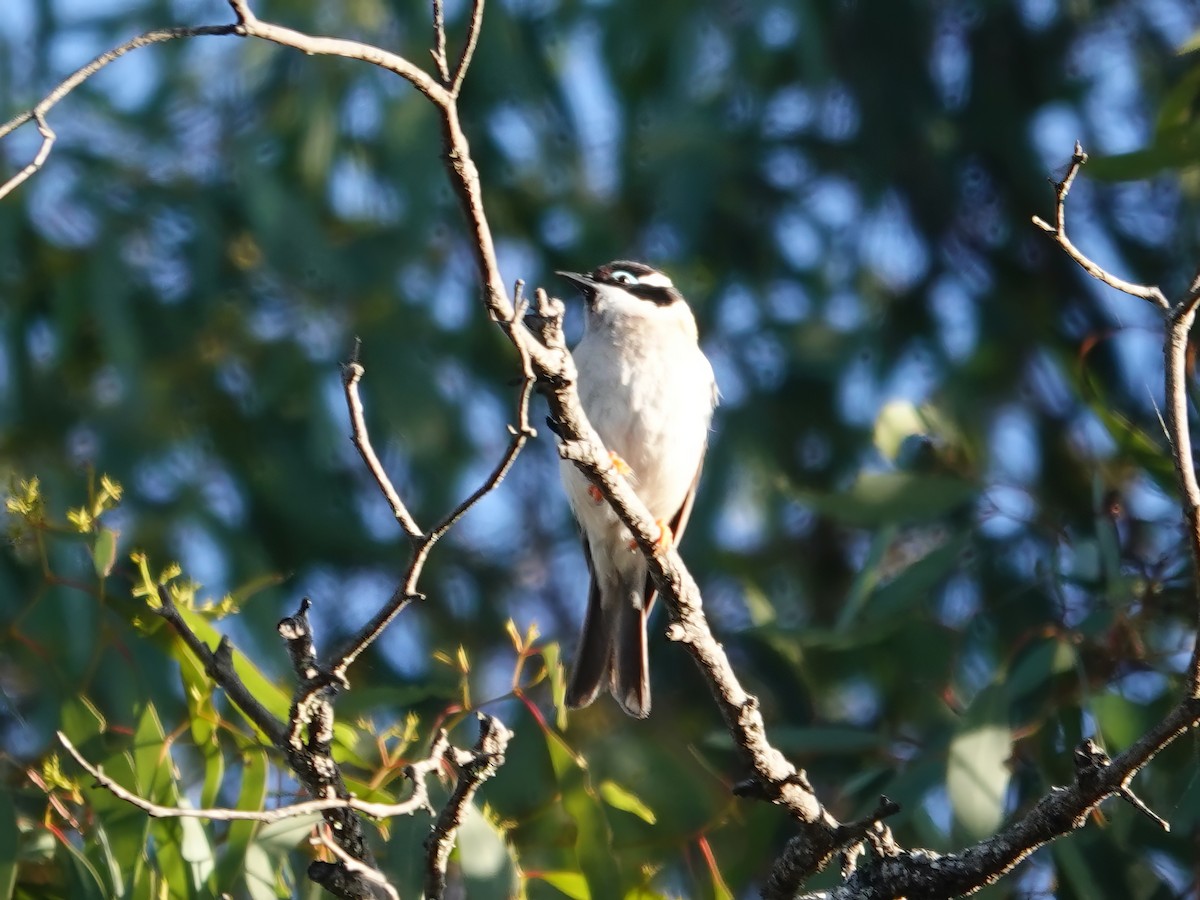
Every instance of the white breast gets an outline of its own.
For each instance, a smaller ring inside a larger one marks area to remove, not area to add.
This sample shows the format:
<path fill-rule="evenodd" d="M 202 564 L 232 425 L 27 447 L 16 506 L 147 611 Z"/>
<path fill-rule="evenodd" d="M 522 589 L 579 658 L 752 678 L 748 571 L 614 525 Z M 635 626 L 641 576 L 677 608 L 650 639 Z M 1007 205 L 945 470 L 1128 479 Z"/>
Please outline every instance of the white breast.
<path fill-rule="evenodd" d="M 633 469 L 629 480 L 654 517 L 668 522 L 679 510 L 701 463 L 716 397 L 712 368 L 699 348 L 692 314 L 682 302 L 663 308 L 621 292 L 615 297 L 601 295 L 589 312 L 588 331 L 573 352 L 579 372 L 579 392 L 585 412 L 609 450 L 619 455 Z M 595 520 L 598 513 L 581 476 L 563 471 L 577 516 L 590 534 L 588 519 Z"/>

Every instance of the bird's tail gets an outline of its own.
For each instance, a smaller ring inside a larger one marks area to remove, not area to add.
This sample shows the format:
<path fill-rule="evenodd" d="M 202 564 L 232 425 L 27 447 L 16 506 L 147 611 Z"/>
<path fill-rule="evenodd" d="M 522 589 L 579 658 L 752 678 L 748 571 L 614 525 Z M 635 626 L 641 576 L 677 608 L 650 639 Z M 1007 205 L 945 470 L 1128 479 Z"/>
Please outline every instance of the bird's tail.
<path fill-rule="evenodd" d="M 612 587 L 612 596 L 605 596 L 594 576 L 590 582 L 587 612 L 565 698 L 568 706 L 574 708 L 591 705 L 602 688 L 607 687 L 627 714 L 644 719 L 651 712 L 646 629 L 647 610 L 642 591 L 631 592 Z"/>

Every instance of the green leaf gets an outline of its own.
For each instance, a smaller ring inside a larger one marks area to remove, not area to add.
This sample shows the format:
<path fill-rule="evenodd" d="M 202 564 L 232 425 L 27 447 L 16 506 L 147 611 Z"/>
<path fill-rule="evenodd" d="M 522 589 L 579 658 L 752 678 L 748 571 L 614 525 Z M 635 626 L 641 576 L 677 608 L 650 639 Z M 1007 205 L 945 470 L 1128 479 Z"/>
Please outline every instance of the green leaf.
<path fill-rule="evenodd" d="M 0 900 L 9 900 L 13 892 L 18 872 L 17 860 L 20 836 L 16 812 L 11 791 L 0 791 Z"/>
<path fill-rule="evenodd" d="M 256 842 L 270 852 L 279 854 L 296 848 L 306 841 L 313 828 L 322 820 L 321 813 L 310 813 L 304 815 L 291 817 L 262 825 L 257 835 Z"/>
<path fill-rule="evenodd" d="M 158 803 L 171 804 L 176 803 L 179 795 L 174 771 L 161 722 L 153 703 L 147 703 L 142 710 L 135 732 L 132 750 L 134 768 L 137 780 L 136 791 L 140 796 Z"/>
<path fill-rule="evenodd" d="M 513 849 L 500 829 L 473 803 L 466 808 L 464 819 L 457 836 L 456 849 L 459 868 L 463 878 L 466 896 L 483 900 L 508 900 L 516 894 L 520 881 L 520 871 Z"/>
<path fill-rule="evenodd" d="M 896 534 L 896 527 L 883 527 L 873 537 L 870 549 L 853 582 L 842 605 L 835 629 L 843 632 L 850 628 L 878 583 L 880 578 L 880 566 Z"/>
<path fill-rule="evenodd" d="M 1150 725 L 1151 713 L 1143 704 L 1136 703 L 1115 693 L 1105 692 L 1092 697 L 1087 709 L 1095 719 L 1104 744 L 1109 747 L 1122 748 L 1130 746 L 1141 736 Z"/>
<path fill-rule="evenodd" d="M 609 805 L 615 808 L 632 814 L 651 825 L 656 824 L 657 819 L 653 811 L 639 798 L 627 789 L 610 780 L 600 782 L 599 792 L 602 799 Z"/>
<path fill-rule="evenodd" d="M 565 702 L 566 682 L 564 668 L 561 661 L 561 648 L 557 642 L 551 642 L 542 648 L 542 654 L 551 690 L 551 697 L 555 712 L 555 724 L 559 731 L 564 731 L 567 727 L 567 708 Z"/>
<path fill-rule="evenodd" d="M 559 787 L 563 809 L 576 825 L 574 846 L 580 869 L 586 877 L 591 895 L 599 897 L 620 896 L 620 874 L 612 852 L 611 835 L 603 807 L 591 785 L 587 772 L 585 760 L 574 752 L 559 735 L 545 729 L 546 745 Z"/>
<path fill-rule="evenodd" d="M 926 608 L 931 594 L 943 582 L 960 567 L 964 552 L 972 545 L 972 534 L 965 530 L 960 530 L 943 543 L 934 547 L 878 588 L 867 604 L 865 617 L 867 621 L 884 619 L 911 612 L 913 607 Z"/>
<path fill-rule="evenodd" d="M 947 789 L 956 820 L 972 841 L 994 834 L 1004 818 L 1005 797 L 1011 775 L 1007 762 L 1011 754 L 1012 734 L 1008 723 L 1006 698 L 1002 689 L 993 685 L 980 692 L 968 709 L 958 730 L 950 744 L 947 773 Z"/>
<path fill-rule="evenodd" d="M 582 873 L 567 871 L 542 871 L 528 877 L 536 878 L 549 884 L 571 900 L 591 900 L 591 894 L 586 880 Z"/>
<path fill-rule="evenodd" d="M 92 559 L 95 572 L 101 578 L 107 577 L 111 572 L 116 559 L 120 532 L 110 528 L 102 528 L 97 532 L 92 549 Z"/>
<path fill-rule="evenodd" d="M 1044 691 L 1047 682 L 1060 675 L 1074 670 L 1076 663 L 1076 650 L 1071 644 L 1063 640 L 1055 638 L 1050 640 L 1039 642 L 1020 656 L 1012 667 L 1004 681 L 1004 688 L 1009 704 L 1014 703 L 1029 694 Z"/>
<path fill-rule="evenodd" d="M 823 515 L 852 526 L 874 528 L 889 524 L 920 523 L 936 520 L 970 503 L 979 491 L 973 483 L 953 475 L 904 472 L 863 473 L 847 491 L 826 493 L 794 488 L 788 490 L 794 497 Z"/>
<path fill-rule="evenodd" d="M 1145 149 L 1117 155 L 1090 159 L 1087 168 L 1088 175 L 1095 178 L 1116 181 L 1139 180 L 1150 178 L 1165 171 L 1195 166 L 1200 158 L 1200 122 L 1189 122 L 1166 127 L 1157 133 L 1151 146 Z"/>
<path fill-rule="evenodd" d="M 99 737 L 107 727 L 105 718 L 88 697 L 80 695 L 69 698 L 63 705 L 60 722 L 60 729 L 82 753 L 84 747 L 94 742 L 99 743 Z"/>
<path fill-rule="evenodd" d="M 85 856 L 68 842 L 58 843 L 59 854 L 65 853 L 69 864 L 66 868 L 67 883 L 69 887 L 69 896 L 74 900 L 105 900 L 112 895 L 106 887 L 95 869 Z"/>
<path fill-rule="evenodd" d="M 882 456 L 890 462 L 895 463 L 906 439 L 915 435 L 925 435 L 929 429 L 924 417 L 914 404 L 905 400 L 896 400 L 887 403 L 883 406 L 876 418 L 873 434 L 873 441 Z"/>
<path fill-rule="evenodd" d="M 279 894 L 276 887 L 276 864 L 272 856 L 262 847 L 256 844 L 250 844 L 244 856 L 244 881 L 247 893 L 251 900 L 277 900 Z"/>
<path fill-rule="evenodd" d="M 257 823 L 243 823 L 258 826 L 253 839 L 241 854 L 243 879 L 247 894 L 254 900 L 268 900 L 288 894 L 280 894 L 279 875 L 289 853 L 306 842 L 313 829 L 322 819 L 318 812 L 265 824 Z M 222 859 L 221 878 L 226 878 L 230 869 Z M 257 795 L 259 789 L 255 786 L 251 788 L 251 794 Z M 233 877 L 237 877 L 238 872 L 234 870 Z M 223 880 L 222 885 L 232 883 Z"/>
<path fill-rule="evenodd" d="M 230 823 L 224 852 L 219 860 L 217 882 L 222 886 L 235 884 L 240 873 L 245 870 L 247 881 L 250 877 L 247 858 L 261 823 L 250 821 L 235 821 Z M 266 801 L 269 771 L 269 763 L 265 749 L 258 746 L 249 746 L 243 751 L 241 762 L 241 788 L 235 809 L 243 810 L 263 810 Z"/>
<path fill-rule="evenodd" d="M 1178 48 L 1177 53 L 1183 55 L 1200 50 L 1200 31 L 1196 31 Z"/>

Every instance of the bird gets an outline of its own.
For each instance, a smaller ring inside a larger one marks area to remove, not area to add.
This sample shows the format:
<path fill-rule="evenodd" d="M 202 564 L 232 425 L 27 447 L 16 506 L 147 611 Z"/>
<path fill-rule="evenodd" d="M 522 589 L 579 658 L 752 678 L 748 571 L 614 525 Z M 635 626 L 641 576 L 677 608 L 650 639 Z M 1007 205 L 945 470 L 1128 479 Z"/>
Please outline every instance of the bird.
<path fill-rule="evenodd" d="M 718 393 L 713 368 L 699 345 L 696 321 L 685 299 L 666 274 L 642 263 L 618 259 L 586 273 L 556 272 L 580 289 L 586 304 L 584 335 L 572 351 L 577 369 L 577 390 L 585 414 L 624 476 L 659 524 L 661 542 L 679 543 L 693 506 Z M 629 532 L 599 493 L 571 461 L 562 460 L 560 473 L 571 508 L 579 525 L 589 572 L 587 608 L 565 696 L 568 708 L 588 707 L 605 688 L 629 716 L 647 718 L 651 708 L 647 650 L 647 620 L 656 596 L 647 563 Z"/>

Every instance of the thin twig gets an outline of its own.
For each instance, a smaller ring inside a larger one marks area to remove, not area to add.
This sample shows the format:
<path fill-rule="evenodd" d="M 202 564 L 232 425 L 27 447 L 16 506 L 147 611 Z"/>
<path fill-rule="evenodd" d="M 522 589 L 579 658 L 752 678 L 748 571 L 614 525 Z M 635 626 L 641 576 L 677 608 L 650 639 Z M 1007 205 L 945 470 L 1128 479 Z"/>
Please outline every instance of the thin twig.
<path fill-rule="evenodd" d="M 420 542 L 425 537 L 386 473 L 372 446 L 367 428 L 358 386 L 365 370 L 358 360 L 357 347 L 354 358 L 343 367 L 343 385 L 351 423 L 352 440 L 369 471 L 387 500 L 394 517 L 411 541 Z"/>
<path fill-rule="evenodd" d="M 513 734 L 496 718 L 479 713 L 480 736 L 473 750 L 460 761 L 460 774 L 454 791 L 440 813 L 425 841 L 426 867 L 424 890 L 425 897 L 438 900 L 443 897 L 446 887 L 446 877 L 449 855 L 469 804 L 480 785 L 491 777 L 504 761 L 504 754 Z"/>
<path fill-rule="evenodd" d="M 467 37 L 455 69 L 450 92 L 452 97 L 457 98 L 474 54 L 482 27 L 485 0 L 473 0 L 471 14 L 468 24 Z"/>
<path fill-rule="evenodd" d="M 519 347 L 523 379 L 518 395 L 516 414 L 517 424 L 509 426 L 510 439 L 504 454 L 483 483 L 415 543 L 412 556 L 404 577 L 389 599 L 331 663 L 326 670 L 331 678 L 344 682 L 348 668 L 378 637 L 403 609 L 415 600 L 424 598 L 417 588 L 427 560 L 435 545 L 472 507 L 501 484 L 530 437 L 537 436 L 529 421 L 529 403 L 535 379 L 529 354 Z M 362 366 L 353 362 L 350 368 L 357 368 L 355 381 L 363 375 Z M 523 303 L 511 313 L 514 318 L 525 313 Z M 365 423 L 361 433 L 366 441 Z M 357 415 L 361 420 L 361 408 Z"/>
<path fill-rule="evenodd" d="M 409 765 L 405 771 L 413 783 L 413 793 L 408 799 L 395 803 L 368 802 L 354 797 L 310 800 L 268 810 L 240 810 L 225 808 L 190 808 L 167 806 L 149 801 L 116 782 L 103 772 L 103 768 L 88 761 L 62 731 L 56 735 L 66 750 L 95 780 L 97 785 L 155 818 L 197 818 L 218 821 L 254 821 L 268 823 L 338 809 L 354 810 L 378 819 L 411 815 L 423 810 L 432 815 L 434 811 L 430 802 L 426 777 L 440 769 L 449 745 L 444 732 L 439 734 L 428 758 Z"/>
<path fill-rule="evenodd" d="M 182 38 L 209 35 L 232 35 L 238 32 L 239 26 L 231 24 L 174 28 L 144 33 L 100 55 L 67 77 L 33 108 L 19 114 L 0 126 L 0 140 L 28 121 L 36 122 L 42 141 L 32 161 L 0 186 L 0 200 L 42 168 L 57 137 L 44 118 L 49 110 L 81 84 L 105 66 L 131 51 L 149 45 Z"/>
<path fill-rule="evenodd" d="M 451 81 L 446 54 L 446 37 L 443 0 L 433 0 L 432 7 L 432 12 L 434 47 L 431 52 L 439 73 L 443 85 L 450 85 Z"/>
<path fill-rule="evenodd" d="M 1071 162 L 1063 179 L 1054 183 L 1056 199 L 1055 208 L 1055 225 L 1051 225 L 1039 216 L 1032 216 L 1033 223 L 1053 238 L 1072 259 L 1094 278 L 1109 286 L 1135 297 L 1146 300 L 1164 310 L 1171 308 L 1168 300 L 1158 287 L 1130 282 L 1113 275 L 1097 264 L 1076 248 L 1066 234 L 1065 202 L 1074 180 L 1080 169 L 1087 161 L 1087 156 L 1080 143 L 1076 142 Z"/>
<path fill-rule="evenodd" d="M 364 879 L 383 890 L 390 900 L 400 900 L 398 892 L 378 869 L 350 856 L 334 839 L 333 829 L 326 823 L 322 823 L 311 840 L 313 844 L 325 847 L 337 858 L 346 871 Z"/>

